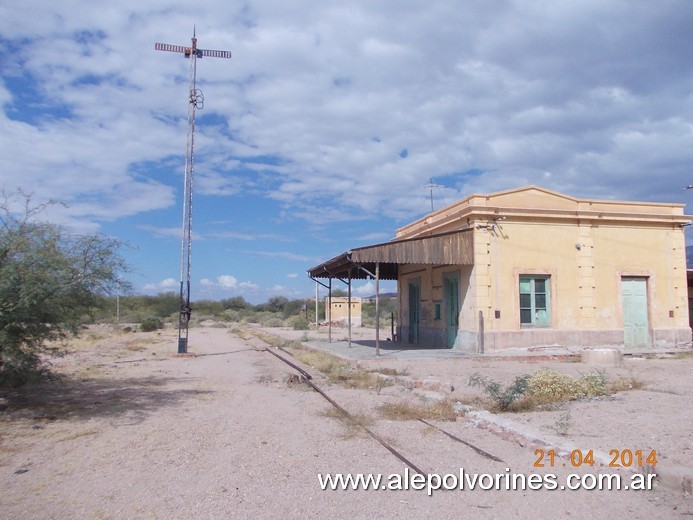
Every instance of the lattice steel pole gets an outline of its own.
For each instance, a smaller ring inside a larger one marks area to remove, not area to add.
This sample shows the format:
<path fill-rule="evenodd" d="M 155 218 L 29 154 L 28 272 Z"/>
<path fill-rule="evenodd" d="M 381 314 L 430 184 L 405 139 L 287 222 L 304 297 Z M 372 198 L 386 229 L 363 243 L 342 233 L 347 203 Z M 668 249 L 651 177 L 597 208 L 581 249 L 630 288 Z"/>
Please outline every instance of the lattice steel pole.
<path fill-rule="evenodd" d="M 227 51 L 198 49 L 195 29 L 190 47 L 167 44 L 155 43 L 155 50 L 181 53 L 190 60 L 190 74 L 188 114 L 188 123 L 186 141 L 186 152 L 184 174 L 184 189 L 181 234 L 180 298 L 178 332 L 178 354 L 187 353 L 189 326 L 192 311 L 190 297 L 192 245 L 192 214 L 194 167 L 194 152 L 195 116 L 197 109 L 202 109 L 204 105 L 204 97 L 201 91 L 196 88 L 196 60 L 205 56 L 221 58 L 231 58 L 231 52 Z"/>

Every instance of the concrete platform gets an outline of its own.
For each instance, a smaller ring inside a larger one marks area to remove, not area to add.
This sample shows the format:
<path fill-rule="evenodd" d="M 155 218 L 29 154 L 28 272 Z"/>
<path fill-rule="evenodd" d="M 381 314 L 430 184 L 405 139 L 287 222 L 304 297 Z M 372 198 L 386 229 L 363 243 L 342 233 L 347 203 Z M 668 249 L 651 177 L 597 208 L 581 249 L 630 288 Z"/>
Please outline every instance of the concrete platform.
<path fill-rule="evenodd" d="M 332 341 L 328 341 L 326 331 L 297 331 L 286 328 L 261 328 L 268 334 L 283 337 L 290 341 L 299 341 L 306 346 L 330 352 L 342 358 L 354 360 L 388 359 L 405 359 L 409 360 L 424 359 L 475 358 L 493 359 L 520 360 L 529 358 L 538 359 L 542 358 L 555 360 L 580 359 L 585 348 L 580 346 L 569 347 L 559 346 L 540 346 L 487 351 L 483 354 L 453 349 L 432 348 L 425 345 L 380 340 L 380 357 L 376 355 L 375 329 L 355 328 L 352 332 L 352 338 L 349 342 L 347 330 L 339 329 L 333 332 Z M 612 346 L 604 346 L 617 352 L 618 357 L 625 356 L 653 356 L 673 354 L 691 349 L 641 349 L 627 350 Z"/>

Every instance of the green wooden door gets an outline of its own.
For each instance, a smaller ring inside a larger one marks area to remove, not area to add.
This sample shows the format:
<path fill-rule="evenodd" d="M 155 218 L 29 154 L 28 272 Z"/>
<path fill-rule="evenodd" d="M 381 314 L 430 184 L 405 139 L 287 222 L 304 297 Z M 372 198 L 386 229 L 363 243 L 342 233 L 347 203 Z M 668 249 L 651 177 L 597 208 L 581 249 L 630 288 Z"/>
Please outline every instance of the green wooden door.
<path fill-rule="evenodd" d="M 409 282 L 408 289 L 409 287 L 409 343 L 418 343 L 419 339 L 420 292 L 419 281 Z"/>
<path fill-rule="evenodd" d="M 457 337 L 459 326 L 459 279 L 457 275 L 446 275 L 443 280 L 444 286 L 445 315 L 446 317 L 446 342 L 448 348 L 454 348 Z"/>
<path fill-rule="evenodd" d="M 622 280 L 622 294 L 624 325 L 624 347 L 629 348 L 645 347 L 650 346 L 648 316 L 647 285 L 647 278 L 624 277 Z"/>

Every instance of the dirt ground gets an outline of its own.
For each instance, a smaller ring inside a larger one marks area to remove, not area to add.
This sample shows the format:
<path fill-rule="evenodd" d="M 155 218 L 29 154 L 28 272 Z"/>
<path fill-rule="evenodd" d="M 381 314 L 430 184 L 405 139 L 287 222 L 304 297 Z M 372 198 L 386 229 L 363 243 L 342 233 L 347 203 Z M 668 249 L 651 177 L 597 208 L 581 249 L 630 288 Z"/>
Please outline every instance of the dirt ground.
<path fill-rule="evenodd" d="M 296 371 L 261 349 L 264 345 L 256 339 L 244 339 L 226 328 L 191 328 L 190 349 L 196 357 L 176 357 L 176 332 L 114 334 L 106 327 L 92 329 L 70 345 L 70 354 L 53 362 L 57 380 L 0 393 L 0 509 L 2 518 L 457 518 L 592 518 L 596 515 L 615 518 L 688 518 L 693 516 L 693 499 L 679 490 L 659 484 L 652 490 L 439 490 L 429 497 L 425 490 L 321 490 L 317 474 L 340 473 L 405 474 L 405 464 L 363 431 L 349 429 L 335 417 L 332 406 L 315 391 L 287 380 Z M 610 450 L 657 451 L 658 466 L 672 473 L 678 468 L 693 468 L 693 413 L 689 402 L 693 393 L 693 357 L 674 359 L 627 359 L 623 367 L 606 368 L 609 377 L 628 376 L 644 383 L 645 388 L 562 405 L 557 409 L 492 416 L 496 422 L 506 421 L 516 430 L 534 434 L 549 444 L 608 454 Z M 348 411 L 371 419 L 368 427 L 424 472 L 442 474 L 508 474 L 554 473 L 561 482 L 570 473 L 617 473 L 630 477 L 629 469 L 564 466 L 566 459 L 557 459 L 554 467 L 535 468 L 537 444 L 478 426 L 482 423 L 466 418 L 435 425 L 499 459 L 497 463 L 419 421 L 388 421 L 379 415 L 376 407 L 386 402 L 416 401 L 433 396 L 399 386 L 356 390 L 330 384 L 313 371 L 315 383 Z M 504 383 L 545 366 L 576 376 L 592 370 L 579 363 L 534 360 L 530 362 L 494 359 L 458 358 L 419 360 L 371 360 L 358 363 L 367 368 L 391 368 L 406 372 L 413 379 L 442 381 L 455 387 L 450 396 L 464 402 L 483 396 L 479 389 L 468 387 L 469 376 L 477 372 Z"/>

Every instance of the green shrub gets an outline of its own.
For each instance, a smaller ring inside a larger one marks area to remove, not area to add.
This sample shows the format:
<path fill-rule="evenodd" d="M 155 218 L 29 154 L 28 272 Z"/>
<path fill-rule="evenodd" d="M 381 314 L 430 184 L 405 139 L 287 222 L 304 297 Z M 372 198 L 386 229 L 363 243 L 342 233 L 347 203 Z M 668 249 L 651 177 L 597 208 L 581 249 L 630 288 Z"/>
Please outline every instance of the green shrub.
<path fill-rule="evenodd" d="M 581 397 L 592 397 L 605 395 L 609 393 L 609 389 L 607 385 L 607 379 L 604 373 L 596 372 L 595 373 L 587 374 L 580 377 L 577 381 L 579 390 L 582 394 Z"/>
<path fill-rule="evenodd" d="M 528 382 L 531 376 L 525 375 L 516 377 L 514 382 L 505 389 L 498 382 L 492 381 L 482 376 L 477 372 L 469 378 L 468 385 L 482 388 L 492 400 L 499 411 L 506 411 L 517 401 L 524 397 L 528 389 Z"/>
<path fill-rule="evenodd" d="M 159 318 L 150 318 L 143 321 L 140 325 L 140 331 L 145 332 L 149 332 L 157 330 L 163 328 L 163 324 Z"/>
<path fill-rule="evenodd" d="M 290 319 L 290 324 L 293 330 L 309 330 L 310 326 L 309 322 L 305 317 L 301 316 L 296 316 Z"/>
<path fill-rule="evenodd" d="M 274 328 L 284 327 L 284 322 L 281 318 L 275 317 L 267 317 L 260 320 L 260 323 L 263 327 Z"/>
<path fill-rule="evenodd" d="M 230 309 L 226 309 L 222 315 L 222 319 L 227 322 L 236 323 L 241 321 L 241 314 L 238 310 Z"/>
<path fill-rule="evenodd" d="M 562 374 L 550 369 L 541 369 L 529 378 L 529 393 L 537 403 L 548 403 L 564 401 L 574 399 L 579 390 L 574 379 L 568 375 Z"/>
<path fill-rule="evenodd" d="M 570 376 L 551 369 L 543 368 L 531 375 L 518 376 L 512 384 L 504 388 L 498 383 L 476 373 L 469 378 L 469 385 L 479 387 L 488 395 L 493 404 L 493 408 L 498 411 L 509 411 L 532 410 L 538 406 L 563 402 L 589 397 L 607 395 L 609 391 L 605 374 L 598 372 L 583 375 L 576 379 Z"/>
<path fill-rule="evenodd" d="M 550 369 L 541 369 L 530 377 L 528 396 L 535 404 L 544 404 L 574 400 L 587 397 L 606 395 L 608 391 L 605 375 L 599 372 L 583 375 L 576 379 L 568 375 L 559 373 Z"/>

